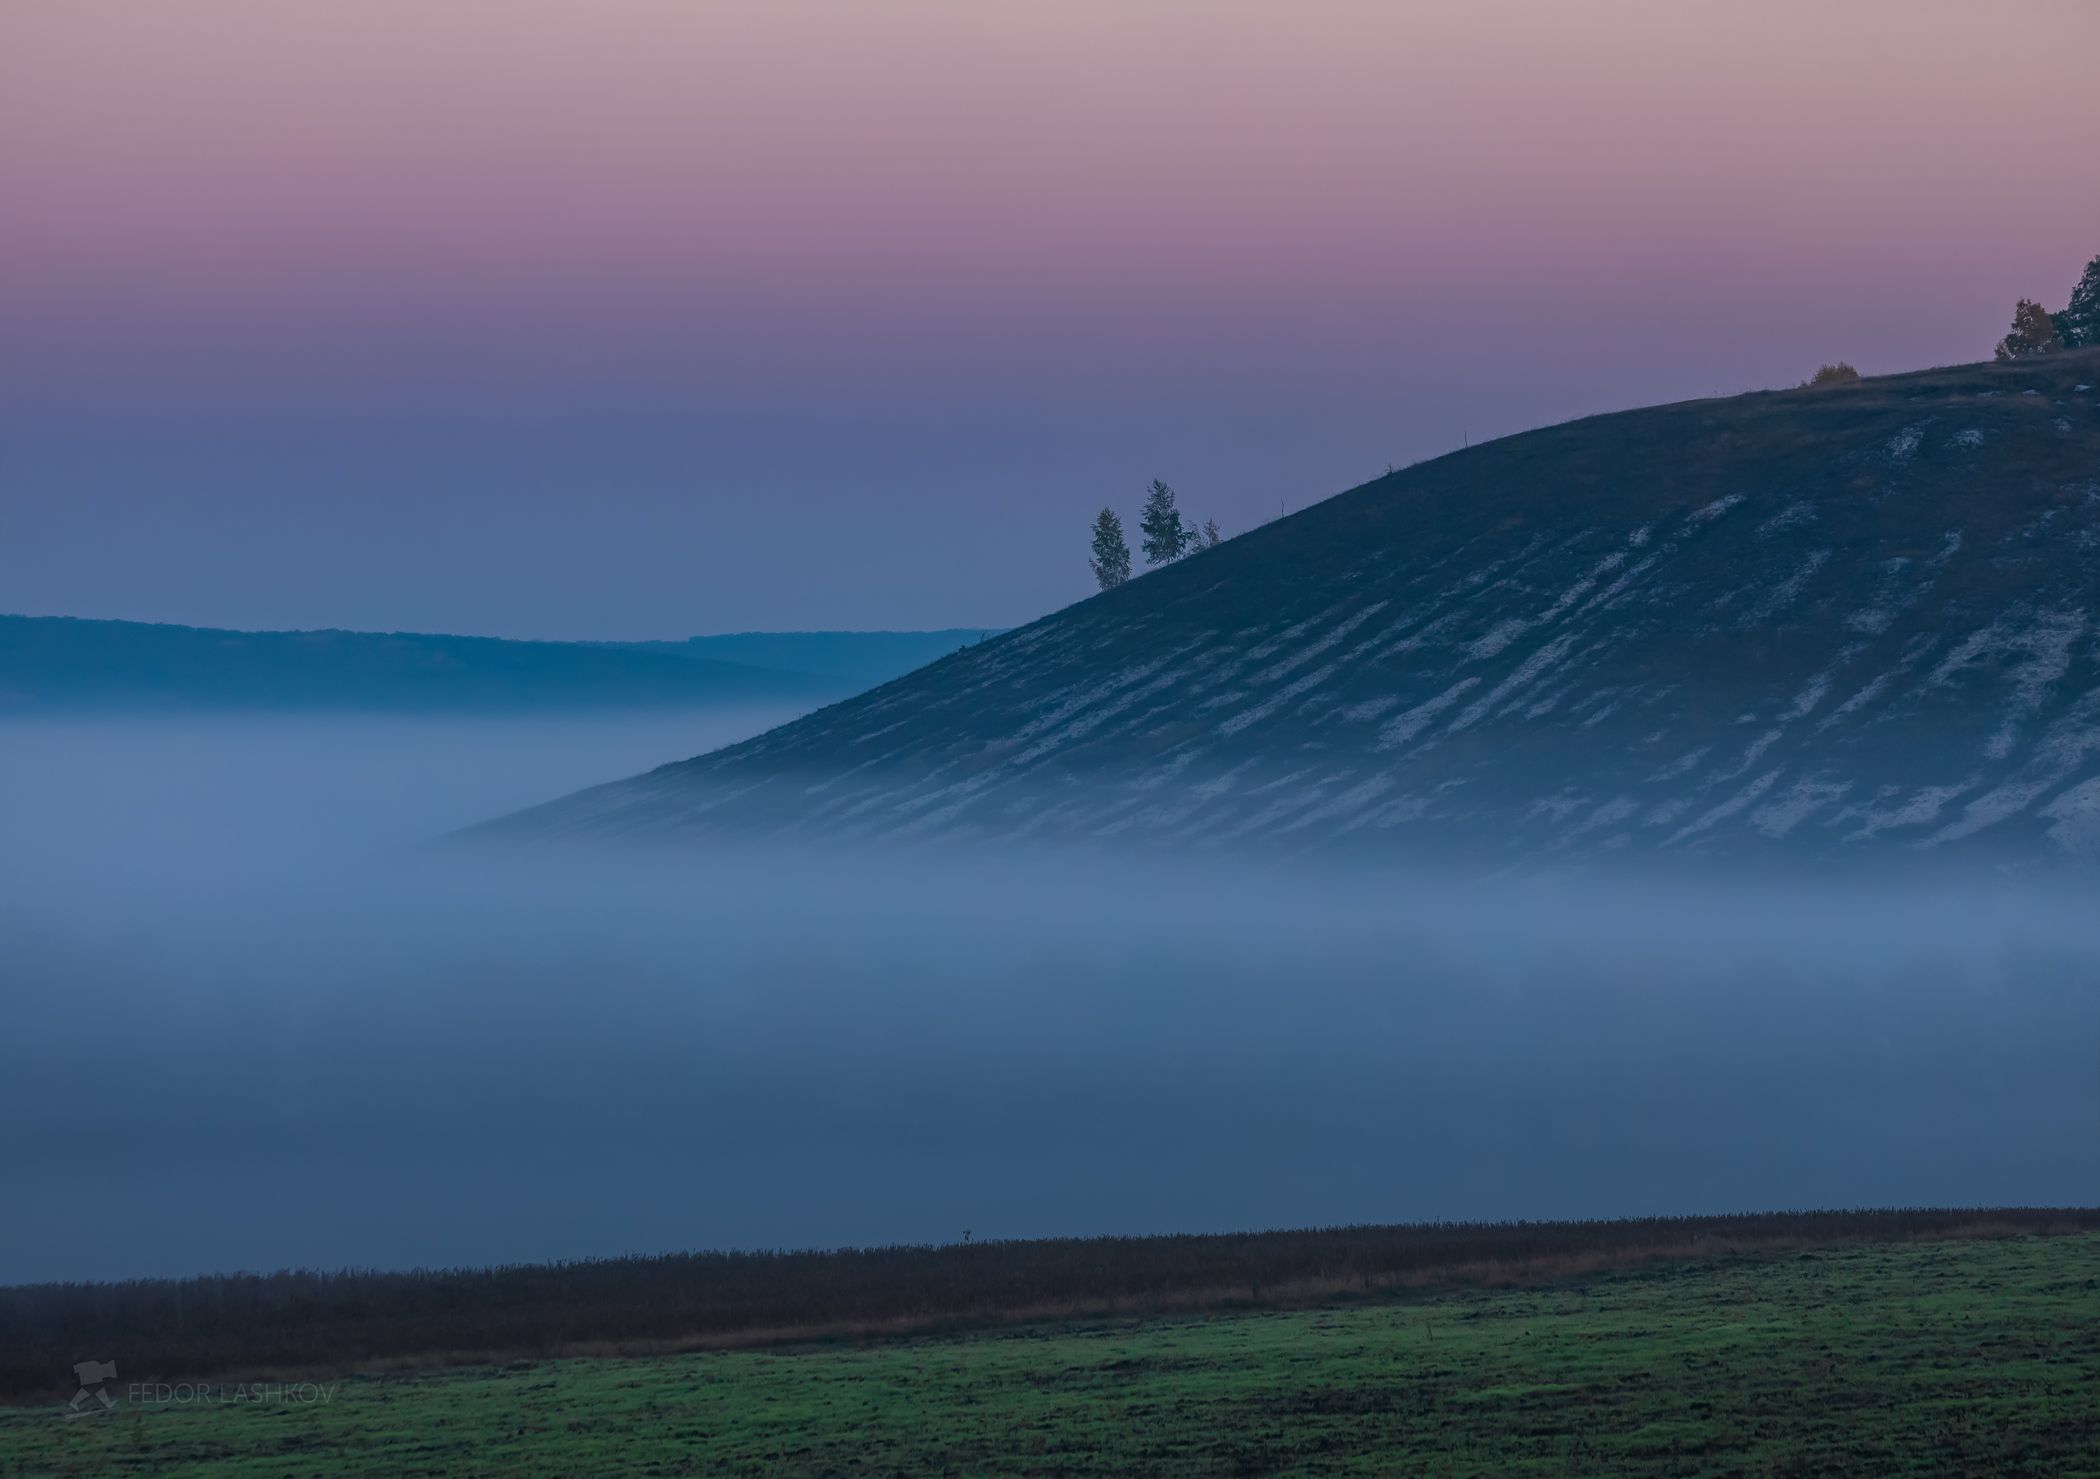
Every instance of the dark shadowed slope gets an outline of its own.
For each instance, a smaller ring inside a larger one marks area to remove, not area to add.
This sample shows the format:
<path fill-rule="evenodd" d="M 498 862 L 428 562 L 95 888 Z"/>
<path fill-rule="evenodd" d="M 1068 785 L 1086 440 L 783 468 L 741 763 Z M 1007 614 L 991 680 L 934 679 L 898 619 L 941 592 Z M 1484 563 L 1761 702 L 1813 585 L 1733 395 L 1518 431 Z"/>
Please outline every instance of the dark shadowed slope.
<path fill-rule="evenodd" d="M 732 831 L 1075 838 L 1299 849 L 1340 843 L 1528 855 L 1615 849 L 1719 852 L 1907 846 L 2027 857 L 2096 851 L 2100 821 L 2100 354 L 2083 352 L 2016 366 L 1943 369 L 1822 391 L 1766 393 L 1603 416 L 1512 437 L 1401 471 L 745 743 L 524 813 L 508 830 L 591 839 L 671 838 Z"/>
<path fill-rule="evenodd" d="M 941 657 L 997 634 L 993 629 L 953 628 L 927 631 L 836 631 L 748 632 L 690 637 L 683 641 L 659 641 L 625 644 L 641 650 L 838 678 L 843 689 L 858 690 L 899 677 Z"/>
<path fill-rule="evenodd" d="M 650 708 L 822 702 L 867 685 L 847 678 L 640 650 L 614 644 L 518 641 L 448 635 L 319 631 L 246 632 L 165 624 L 0 615 L 0 713 L 354 710 L 445 713 L 593 708 Z"/>

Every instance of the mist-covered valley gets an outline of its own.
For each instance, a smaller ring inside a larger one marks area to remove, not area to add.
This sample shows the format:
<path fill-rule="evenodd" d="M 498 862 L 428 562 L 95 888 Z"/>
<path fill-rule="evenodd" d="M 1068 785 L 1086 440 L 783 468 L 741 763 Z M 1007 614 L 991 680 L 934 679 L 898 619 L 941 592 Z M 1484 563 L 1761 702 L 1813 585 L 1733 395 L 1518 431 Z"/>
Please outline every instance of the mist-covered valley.
<path fill-rule="evenodd" d="M 1199 856 L 892 852 L 718 841 L 626 858 L 427 845 L 473 821 L 741 737 L 783 714 L 497 720 L 277 719 L 17 722 L 0 729 L 0 1177 L 0 1279 L 22 1281 L 304 1266 L 473 1264 L 702 1247 L 805 1246 L 1451 1218 L 1545 1218 L 1839 1205 L 2079 1203 L 2100 1175 L 2100 937 L 2079 894 L 1980 873 L 1860 882 L 1598 872 L 1468 881 L 1419 860 L 1368 871 Z"/>

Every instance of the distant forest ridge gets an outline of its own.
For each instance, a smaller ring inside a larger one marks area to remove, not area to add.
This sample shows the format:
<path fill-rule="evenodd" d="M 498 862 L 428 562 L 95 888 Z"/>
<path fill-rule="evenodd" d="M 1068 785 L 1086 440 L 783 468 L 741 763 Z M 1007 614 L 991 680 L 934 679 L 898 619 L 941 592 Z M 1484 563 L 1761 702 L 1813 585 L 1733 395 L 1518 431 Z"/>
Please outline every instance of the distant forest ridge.
<path fill-rule="evenodd" d="M 254 632 L 141 622 L 0 615 L 0 716 L 38 713 L 275 711 L 484 712 L 701 707 L 752 704 L 816 706 L 887 681 L 985 635 L 977 631 L 748 633 L 683 641 L 634 643 L 530 641 L 424 633 L 372 633 L 335 630 Z"/>

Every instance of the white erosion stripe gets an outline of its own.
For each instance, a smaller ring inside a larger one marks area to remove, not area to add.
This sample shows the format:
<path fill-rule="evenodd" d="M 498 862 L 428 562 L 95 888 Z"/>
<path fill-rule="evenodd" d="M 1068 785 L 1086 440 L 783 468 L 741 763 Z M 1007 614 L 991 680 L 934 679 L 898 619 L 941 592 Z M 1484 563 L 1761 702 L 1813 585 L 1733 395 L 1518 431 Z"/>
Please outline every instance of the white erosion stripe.
<path fill-rule="evenodd" d="M 1920 843 L 1921 847 L 1934 847 L 1946 842 L 1962 839 L 1995 825 L 2025 810 L 2042 795 L 2062 782 L 2062 775 L 2050 775 L 2042 778 L 2002 784 L 1969 802 L 1959 820 L 1952 821 Z"/>
<path fill-rule="evenodd" d="M 1947 687 L 1956 673 L 1972 664 L 1982 652 L 1998 648 L 2005 639 L 2005 625 L 2002 621 L 1972 632 L 1957 645 L 1926 678 L 1924 686 L 1928 691 Z"/>
<path fill-rule="evenodd" d="M 2100 859 L 2100 778 L 2093 778 L 2066 790 L 2042 809 L 2040 815 L 2054 823 L 2049 830 L 2051 840 L 2068 852 L 2088 860 Z"/>
<path fill-rule="evenodd" d="M 1783 772 L 1782 768 L 1776 768 L 1765 773 L 1736 795 L 1710 809 L 1693 822 L 1672 835 L 1663 845 L 1670 846 L 1686 838 L 1707 830 L 1752 805 L 1774 784 Z"/>
<path fill-rule="evenodd" d="M 1327 651 L 1388 605 L 1388 601 L 1380 600 L 1364 608 L 1341 622 L 1323 636 L 1301 648 L 1290 656 L 1251 677 L 1247 681 L 1258 684 L 1274 682 L 1300 666 Z"/>
<path fill-rule="evenodd" d="M 1018 741 L 1027 740 L 1062 724 L 1073 715 L 1123 688 L 1143 682 L 1166 665 L 1169 659 L 1162 657 L 1126 670 L 1104 681 L 1078 691 L 1066 690 L 1066 696 L 1054 702 L 1047 711 L 1014 731 L 1012 738 Z"/>
<path fill-rule="evenodd" d="M 1574 634 L 1565 632 L 1534 653 L 1512 673 L 1480 699 L 1467 707 L 1452 723 L 1446 732 L 1455 734 L 1478 722 L 1510 694 L 1528 687 L 1563 659 L 1574 644 Z"/>
<path fill-rule="evenodd" d="M 1818 515 L 1814 504 L 1804 501 L 1792 504 L 1757 527 L 1756 536 L 1761 540 L 1767 540 L 1779 533 L 1815 521 Z"/>
<path fill-rule="evenodd" d="M 1577 714 L 1588 708 L 1593 711 L 1580 725 L 1585 729 L 1594 729 L 1640 696 L 1645 683 L 1635 683 L 1624 689 L 1607 683 L 1574 707 Z"/>
<path fill-rule="evenodd" d="M 1237 784 L 1240 777 L 1259 763 L 1257 758 L 1251 757 L 1227 769 L 1184 788 L 1184 794 L 1199 802 L 1208 802 L 1223 796 Z"/>
<path fill-rule="evenodd" d="M 1697 767 L 1711 751 L 1711 746 L 1704 746 L 1686 754 L 1654 771 L 1648 778 L 1649 783 L 1664 783 L 1681 777 Z"/>
<path fill-rule="evenodd" d="M 849 742 L 856 745 L 863 745 L 869 743 L 910 723 L 914 715 L 908 714 L 906 716 L 879 728 L 861 733 L 853 737 Z"/>
<path fill-rule="evenodd" d="M 1435 618 L 1396 640 L 1373 655 L 1373 661 L 1381 662 L 1398 655 L 1419 650 L 1441 639 L 1448 628 L 1457 625 L 1463 617 L 1463 611 L 1451 611 Z"/>
<path fill-rule="evenodd" d="M 1910 640 L 1894 667 L 1874 677 L 1818 723 L 1816 733 L 1822 733 L 1880 697 L 1898 677 L 1907 672 L 1931 652 L 1937 641 L 1936 636 L 1922 635 Z"/>
<path fill-rule="evenodd" d="M 1385 803 L 1369 815 L 1370 825 L 1380 829 L 1386 829 L 1421 820 L 1446 791 L 1460 782 L 1445 782 L 1427 795 L 1409 794 Z"/>
<path fill-rule="evenodd" d="M 1381 729 L 1374 749 L 1381 751 L 1393 749 L 1411 740 L 1468 691 L 1479 685 L 1482 680 L 1475 676 L 1462 679 L 1444 691 L 1388 721 Z"/>
<path fill-rule="evenodd" d="M 1531 623 L 1521 618 L 1511 618 L 1501 622 L 1482 637 L 1467 645 L 1464 651 L 1466 660 L 1479 660 L 1498 655 L 1530 628 Z"/>
<path fill-rule="evenodd" d="M 1970 836 L 2023 811 L 2046 792 L 2062 784 L 2100 748 L 2100 690 L 2089 693 L 2047 731 L 2020 779 L 2005 782 L 1967 804 L 1962 819 L 1948 824 L 1922 844 L 1929 847 Z"/>
<path fill-rule="evenodd" d="M 1887 606 L 1869 606 L 1850 613 L 1845 620 L 1850 629 L 1868 635 L 1878 635 L 1886 631 L 1893 622 L 1897 611 Z"/>
<path fill-rule="evenodd" d="M 1301 677 L 1279 690 L 1261 703 L 1226 719 L 1218 725 L 1218 734 L 1229 737 L 1273 714 L 1284 704 L 1324 682 L 1335 673 L 1339 664 L 1329 663 Z"/>
<path fill-rule="evenodd" d="M 1269 829 L 1293 814 L 1316 804 L 1324 798 L 1331 777 L 1313 783 L 1301 791 L 1281 797 L 1229 829 L 1227 836 L 1237 837 L 1252 832 Z"/>
<path fill-rule="evenodd" d="M 1772 728 L 1765 731 L 1747 746 L 1738 763 L 1729 769 L 1718 774 L 1707 784 L 1714 785 L 1734 779 L 1750 770 L 1773 744 L 1781 737 L 1783 730 L 1779 728 Z"/>
<path fill-rule="evenodd" d="M 1003 768 L 1009 771 L 1018 771 L 1053 750 L 1084 737 L 1108 720 L 1124 713 L 1139 701 L 1182 682 L 1185 675 L 1171 668 L 1166 674 L 1127 692 L 1111 702 L 1085 711 L 1068 719 L 1059 727 L 1041 735 L 1033 744 L 1012 758 Z"/>
<path fill-rule="evenodd" d="M 1460 607 L 1499 571 L 1530 557 L 1543 541 L 1541 536 L 1533 535 L 1521 550 L 1492 561 L 1454 584 L 1446 587 L 1427 599 L 1409 601 L 1411 613 L 1421 619 L 1419 625 L 1374 655 L 1374 661 L 1381 661 L 1400 653 L 1417 650 L 1437 640 L 1446 629 L 1458 623 L 1464 616 L 1464 609 L 1445 609 L 1452 606 Z M 1410 625 L 1408 619 L 1396 624 L 1396 630 Z"/>
<path fill-rule="evenodd" d="M 1678 546 L 1675 542 L 1666 542 L 1621 572 L 1610 584 L 1586 601 L 1577 613 L 1578 617 L 1588 615 L 1595 610 L 1614 610 L 1632 600 L 1633 589 L 1644 575 L 1654 568 L 1663 560 L 1677 552 Z"/>
<path fill-rule="evenodd" d="M 1928 825 L 1935 820 L 1947 803 L 1969 789 L 1975 783 L 1965 782 L 1957 785 L 1926 787 L 1917 792 L 1903 805 L 1870 814 L 1860 827 L 1847 834 L 1844 841 L 1851 842 L 1868 840 L 1882 831 L 1900 827 Z"/>
<path fill-rule="evenodd" d="M 1642 805 L 1632 796 L 1621 794 L 1599 806 L 1575 830 L 1573 835 L 1577 836 L 1631 819 L 1639 813 Z"/>
<path fill-rule="evenodd" d="M 1353 786 L 1307 812 L 1284 828 L 1284 832 L 1294 832 L 1326 820 L 1343 817 L 1358 818 L 1369 814 L 1370 804 L 1396 783 L 1390 777 L 1374 776 Z"/>
<path fill-rule="evenodd" d="M 1570 682 L 1525 707 L 1521 698 L 1503 710 L 1497 717 L 1511 717 L 1521 707 L 1525 720 L 1535 720 L 1553 711 L 1573 693 L 1576 685 Z"/>
<path fill-rule="evenodd" d="M 1781 584 L 1771 589 L 1768 595 L 1750 614 L 1749 620 L 1754 622 L 1765 620 L 1796 600 L 1805 585 L 1831 558 L 1832 550 L 1824 548 L 1812 550 L 1797 569 Z"/>
<path fill-rule="evenodd" d="M 1368 722 L 1376 720 L 1395 707 L 1402 701 L 1399 695 L 1387 694 L 1343 707 L 1335 711 L 1342 719 L 1354 722 Z"/>
<path fill-rule="evenodd" d="M 2000 760 L 2010 757 L 2022 722 L 2038 711 L 2052 689 L 2068 670 L 2072 646 L 2086 629 L 2086 618 L 2081 612 L 2058 611 L 2046 614 L 2011 645 L 2026 652 L 2028 657 L 2012 674 L 2013 697 L 1998 728 L 1985 745 L 1987 757 Z"/>
<path fill-rule="evenodd" d="M 1560 793 L 1535 800 L 1521 813 L 1521 821 L 1533 822 L 1543 819 L 1557 825 L 1575 812 L 1590 804 L 1593 798 L 1586 793 L 1565 787 Z"/>
<path fill-rule="evenodd" d="M 1891 438 L 1883 451 L 1890 461 L 1900 463 L 1908 462 L 1916 453 L 1920 447 L 1924 430 L 1928 423 L 1920 422 L 1904 428 Z"/>
<path fill-rule="evenodd" d="M 1749 820 L 1763 834 L 1776 840 L 1784 837 L 1815 813 L 1841 800 L 1852 789 L 1852 783 L 1809 779 L 1800 780 L 1782 796 L 1752 811 Z"/>
<path fill-rule="evenodd" d="M 1131 790 L 1141 793 L 1156 791 L 1176 778 L 1206 752 L 1199 748 L 1189 747 L 1170 755 L 1152 768 L 1131 779 L 1128 784 Z"/>
<path fill-rule="evenodd" d="M 1643 819 L 1642 825 L 1652 827 L 1671 825 L 1691 807 L 1691 798 L 1680 796 L 1657 803 Z"/>
<path fill-rule="evenodd" d="M 1829 690 L 1831 679 L 1829 673 L 1821 673 L 1812 678 L 1807 685 L 1796 697 L 1792 705 L 1780 717 L 1782 724 L 1805 717 L 1819 705 Z"/>
<path fill-rule="evenodd" d="M 1549 625 L 1596 588 L 1603 579 L 1626 561 L 1625 550 L 1616 550 L 1608 553 L 1570 586 L 1546 610 L 1531 618 L 1515 618 L 1504 620 L 1465 649 L 1468 660 L 1482 660 L 1497 655 L 1530 630 Z"/>
<path fill-rule="evenodd" d="M 1744 501 L 1744 494 L 1734 493 L 1715 500 L 1694 511 L 1687 516 L 1686 522 L 1693 524 L 1705 524 L 1713 521 Z"/>
<path fill-rule="evenodd" d="M 1940 551 L 1925 562 L 1920 572 L 1904 580 L 1913 563 L 1908 557 L 1897 556 L 1881 562 L 1882 581 L 1873 603 L 1848 615 L 1845 623 L 1855 630 L 1868 635 L 1877 635 L 1888 630 L 1898 615 L 1916 606 L 1935 586 L 1937 577 L 1963 546 L 1964 532 L 1954 528 L 1945 533 Z"/>
<path fill-rule="evenodd" d="M 1257 661 L 1267 658 L 1304 634 L 1307 629 L 1313 625 L 1317 618 L 1306 618 L 1284 629 L 1247 651 L 1246 657 Z"/>

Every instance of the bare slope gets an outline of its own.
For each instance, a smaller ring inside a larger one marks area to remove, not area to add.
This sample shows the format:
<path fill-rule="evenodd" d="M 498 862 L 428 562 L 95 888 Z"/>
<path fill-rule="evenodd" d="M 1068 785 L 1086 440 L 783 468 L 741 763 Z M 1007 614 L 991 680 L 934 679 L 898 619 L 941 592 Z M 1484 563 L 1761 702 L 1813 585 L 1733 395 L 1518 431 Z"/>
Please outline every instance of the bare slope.
<path fill-rule="evenodd" d="M 2095 852 L 2100 831 L 2100 354 L 2079 352 L 2020 366 L 1942 369 L 1825 391 L 1767 393 L 1603 416 L 1511 437 L 1395 473 L 742 744 L 557 802 L 507 823 L 544 836 L 669 839 L 723 832 L 1081 838 L 1298 849 L 1346 844 L 1530 855 L 1606 849 L 1728 851 L 1905 846 L 2029 856 Z"/>

